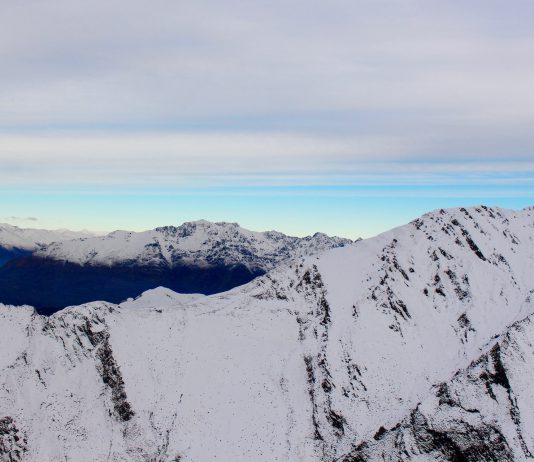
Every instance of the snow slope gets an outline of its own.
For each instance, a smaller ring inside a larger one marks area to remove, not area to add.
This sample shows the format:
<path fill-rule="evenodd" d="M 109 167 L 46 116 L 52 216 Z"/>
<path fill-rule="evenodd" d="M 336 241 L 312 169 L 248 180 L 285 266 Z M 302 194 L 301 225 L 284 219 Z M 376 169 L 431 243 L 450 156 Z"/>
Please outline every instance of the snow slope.
<path fill-rule="evenodd" d="M 64 242 L 57 242 L 38 252 L 36 256 L 85 265 L 110 265 L 131 263 L 169 268 L 178 263 L 199 264 L 244 264 L 252 269 L 270 270 L 282 262 L 308 255 L 312 255 L 331 248 L 351 244 L 352 240 L 335 237 L 330 237 L 321 233 L 303 238 L 291 237 L 275 231 L 265 232 L 255 232 L 247 230 L 234 223 L 213 223 L 203 220 L 193 222 L 187 222 L 178 227 L 169 226 L 143 232 L 116 231 L 107 235 Z"/>
<path fill-rule="evenodd" d="M 528 391 L 533 378 L 533 335 L 530 317 L 534 312 L 532 269 L 534 262 L 534 209 L 514 211 L 482 207 L 434 211 L 411 223 L 355 245 L 332 250 L 276 270 L 232 291 L 212 296 L 180 295 L 165 289 L 153 289 L 137 299 L 116 305 L 101 302 L 67 309 L 46 318 L 27 307 L 0 306 L 0 460 L 153 461 L 215 461 L 512 460 L 527 460 L 534 449 L 533 395 Z M 456 440 L 493 443 L 491 455 L 465 452 Z M 408 452 L 391 453 L 401 432 Z M 443 432 L 452 435 L 453 444 L 438 437 Z"/>
<path fill-rule="evenodd" d="M 534 315 L 516 323 L 492 341 L 487 351 L 467 368 L 457 372 L 451 380 L 435 386 L 433 392 L 405 417 L 391 429 L 381 428 L 371 440 L 363 443 L 343 460 L 347 462 L 368 461 L 431 461 L 454 460 L 479 461 L 525 461 L 534 459 L 532 451 L 534 447 L 534 402 L 532 390 L 532 383 L 534 372 Z"/>

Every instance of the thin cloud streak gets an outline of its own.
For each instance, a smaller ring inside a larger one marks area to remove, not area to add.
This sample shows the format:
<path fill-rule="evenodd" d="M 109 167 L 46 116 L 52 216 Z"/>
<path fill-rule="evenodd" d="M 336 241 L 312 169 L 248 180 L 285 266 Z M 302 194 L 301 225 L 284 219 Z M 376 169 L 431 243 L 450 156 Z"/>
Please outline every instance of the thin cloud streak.
<path fill-rule="evenodd" d="M 199 117 L 253 116 L 267 113 L 283 115 L 290 111 L 313 113 L 338 110 L 402 111 L 401 119 L 442 117 L 445 124 L 463 122 L 487 128 L 507 124 L 511 117 L 522 117 L 525 127 L 534 116 L 534 94 L 527 91 L 534 76 L 534 35 L 531 21 L 534 11 L 531 3 L 520 0 L 511 8 L 502 8 L 502 2 L 477 0 L 472 2 L 409 0 L 405 2 L 364 0 L 356 2 L 337 0 L 328 3 L 298 0 L 266 2 L 216 1 L 174 2 L 160 0 L 152 3 L 132 0 L 126 12 L 121 2 L 97 0 L 88 4 L 79 0 L 54 0 L 46 2 L 31 1 L 6 5 L 0 18 L 0 54 L 3 60 L 0 125 L 7 127 L 78 123 L 84 125 L 123 122 L 148 123 L 155 120 L 162 124 Z"/>
<path fill-rule="evenodd" d="M 408 187 L 401 189 L 341 189 L 304 189 L 294 188 L 290 190 L 279 188 L 272 190 L 265 190 L 255 187 L 245 188 L 235 190 L 228 188 L 213 190 L 206 189 L 194 190 L 189 188 L 170 190 L 110 189 L 101 189 L 95 190 L 67 188 L 63 189 L 27 189 L 21 188 L 11 192 L 52 196 L 56 195 L 63 196 L 67 193 L 82 197 L 130 197 L 134 198 L 145 197 L 149 198 L 178 197 L 182 198 L 191 197 L 197 198 L 201 197 L 214 198 L 231 197 L 242 198 L 245 193 L 247 197 L 284 198 L 381 198 L 385 199 L 398 198 L 420 199 L 422 196 L 426 199 L 480 199 L 484 201 L 488 199 L 526 199 L 534 202 L 534 188 L 528 189 L 524 188 L 520 189 L 503 190 L 490 187 L 473 189 L 469 188 L 420 188 Z"/>
<path fill-rule="evenodd" d="M 458 184 L 530 184 L 534 179 L 534 161 L 531 156 L 511 156 L 506 160 L 496 155 L 446 156 L 426 154 L 434 141 L 424 137 L 419 140 L 397 137 L 354 136 L 332 137 L 282 133 L 149 133 L 110 135 L 62 134 L 0 135 L 0 181 L 5 185 L 97 185 L 120 186 L 137 185 L 145 187 L 170 186 L 226 186 L 351 185 L 390 186 L 400 184 L 433 184 L 437 185 Z"/>
<path fill-rule="evenodd" d="M 22 217 L 12 216 L 8 216 L 6 217 L 0 217 L 0 220 L 5 221 L 25 222 L 34 222 L 38 221 L 38 218 L 34 217 Z"/>

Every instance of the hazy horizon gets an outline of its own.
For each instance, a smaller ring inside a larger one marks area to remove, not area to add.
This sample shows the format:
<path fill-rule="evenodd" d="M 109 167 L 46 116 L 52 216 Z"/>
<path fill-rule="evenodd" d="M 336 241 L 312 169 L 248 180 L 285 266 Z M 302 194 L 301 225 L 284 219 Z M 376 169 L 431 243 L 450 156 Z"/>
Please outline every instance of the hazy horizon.
<path fill-rule="evenodd" d="M 49 230 L 64 230 L 86 232 L 92 233 L 96 236 L 102 236 L 117 231 L 127 231 L 140 232 L 149 231 L 159 227 L 170 226 L 179 226 L 187 222 L 191 222 L 206 221 L 214 223 L 219 223 L 223 222 L 230 223 L 236 223 L 241 227 L 256 232 L 278 231 L 290 236 L 303 237 L 312 235 L 318 232 L 324 232 L 321 228 L 311 232 L 297 233 L 288 232 L 278 228 L 252 228 L 245 226 L 241 223 L 227 220 L 208 220 L 204 218 L 199 218 L 187 220 L 156 224 L 145 228 L 137 228 L 119 227 L 107 230 L 86 228 L 74 228 L 70 227 L 52 228 L 38 225 L 39 221 L 36 217 L 13 217 L 0 217 L 0 225 L 5 224 L 16 226 L 22 229 Z M 405 222 L 395 224 L 388 228 L 380 230 L 373 234 L 345 234 L 325 233 L 332 236 L 336 236 L 355 240 L 360 238 L 365 239 L 373 237 L 397 227 L 401 226 L 417 218 L 425 213 L 429 213 L 438 209 L 430 209 L 420 214 L 413 216 Z M 480 206 L 497 207 L 499 206 L 484 204 L 473 204 L 472 207 Z M 518 211 L 527 207 L 534 206 L 534 203 L 514 210 Z"/>

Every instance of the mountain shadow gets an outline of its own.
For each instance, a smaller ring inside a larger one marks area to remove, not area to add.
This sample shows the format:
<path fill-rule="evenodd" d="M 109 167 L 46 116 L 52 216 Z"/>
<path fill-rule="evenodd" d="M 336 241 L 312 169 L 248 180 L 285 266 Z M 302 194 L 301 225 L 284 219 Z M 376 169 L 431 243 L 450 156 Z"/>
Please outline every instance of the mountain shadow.
<path fill-rule="evenodd" d="M 16 305 L 32 305 L 41 314 L 49 315 L 65 307 L 100 300 L 119 303 L 131 297 L 136 297 L 147 290 L 162 286 L 181 293 L 199 293 L 208 295 L 225 291 L 248 282 L 266 272 L 261 269 L 250 269 L 242 264 L 227 265 L 223 264 L 203 265 L 179 264 L 172 267 L 143 266 L 134 264 L 123 264 L 108 266 L 81 265 L 33 256 L 24 256 L 9 261 L 0 268 L 0 303 Z"/>
<path fill-rule="evenodd" d="M 1 267 L 10 261 L 19 258 L 23 256 L 28 256 L 32 254 L 32 252 L 28 250 L 21 249 L 15 248 L 6 248 L 0 246 L 0 267 Z"/>

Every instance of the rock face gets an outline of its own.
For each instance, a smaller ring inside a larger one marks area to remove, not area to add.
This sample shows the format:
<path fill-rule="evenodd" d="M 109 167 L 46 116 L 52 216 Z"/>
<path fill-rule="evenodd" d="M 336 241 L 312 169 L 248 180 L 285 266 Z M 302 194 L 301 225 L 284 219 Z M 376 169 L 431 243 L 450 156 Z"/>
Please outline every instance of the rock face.
<path fill-rule="evenodd" d="M 30 304 L 44 314 L 50 314 L 64 307 L 99 300 L 117 303 L 153 288 L 163 286 L 182 293 L 196 293 L 211 294 L 221 292 L 246 283 L 279 265 L 304 255 L 312 255 L 332 248 L 352 244 L 350 240 L 319 234 L 303 238 L 290 237 L 276 232 L 261 233 L 248 231 L 233 223 L 214 223 L 200 221 L 183 224 L 179 227 L 166 227 L 140 233 L 117 231 L 105 236 L 85 238 L 57 242 L 41 247 L 30 256 L 14 259 L 0 269 L 0 302 L 19 305 Z"/>
<path fill-rule="evenodd" d="M 96 303 L 64 310 L 45 318 L 29 307 L 0 307 L 0 420 L 7 429 L 0 439 L 15 460 L 138 461 L 433 461 L 528 461 L 534 451 L 534 394 L 530 391 L 534 375 L 534 284 L 531 273 L 534 262 L 534 210 L 512 211 L 482 207 L 437 211 L 377 237 L 278 268 L 244 286 L 213 296 L 177 294 L 167 289 L 157 289 L 122 304 Z"/>

